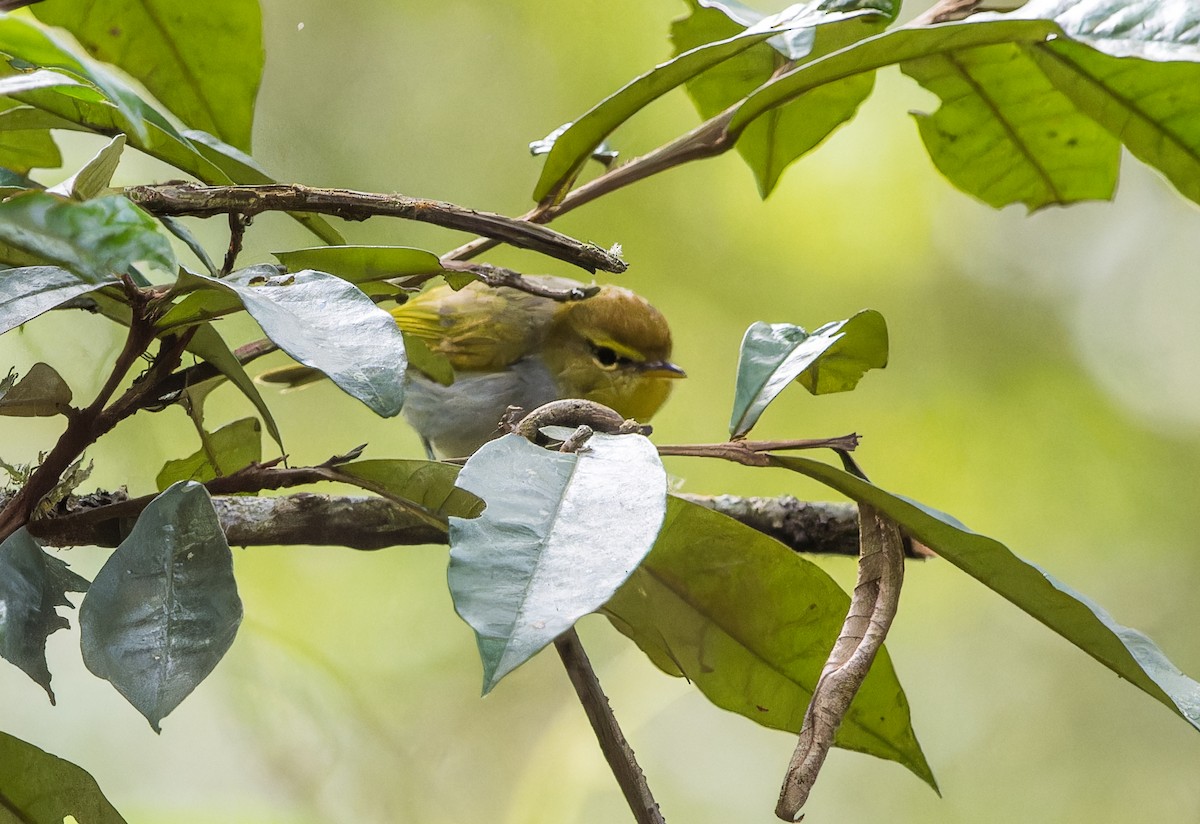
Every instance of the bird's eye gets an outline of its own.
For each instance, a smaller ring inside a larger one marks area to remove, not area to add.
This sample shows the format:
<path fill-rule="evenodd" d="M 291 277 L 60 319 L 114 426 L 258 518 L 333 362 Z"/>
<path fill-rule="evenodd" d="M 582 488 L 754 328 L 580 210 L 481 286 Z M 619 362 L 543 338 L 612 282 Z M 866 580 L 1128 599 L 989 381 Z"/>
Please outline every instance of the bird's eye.
<path fill-rule="evenodd" d="M 618 362 L 619 358 L 617 354 L 612 348 L 604 346 L 596 346 L 594 349 L 594 356 L 599 365 L 608 368 L 616 366 Z"/>

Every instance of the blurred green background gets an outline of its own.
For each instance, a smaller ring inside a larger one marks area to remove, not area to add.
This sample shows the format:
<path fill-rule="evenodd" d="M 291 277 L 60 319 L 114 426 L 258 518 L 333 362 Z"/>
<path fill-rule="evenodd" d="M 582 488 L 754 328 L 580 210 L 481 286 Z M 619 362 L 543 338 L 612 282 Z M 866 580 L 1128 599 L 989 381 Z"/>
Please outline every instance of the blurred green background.
<path fill-rule="evenodd" d="M 739 336 L 756 319 L 814 327 L 867 306 L 884 312 L 892 334 L 892 364 L 847 395 L 813 398 L 796 388 L 771 408 L 755 433 L 768 438 L 863 433 L 860 459 L 880 484 L 952 513 L 1106 606 L 1118 620 L 1149 633 L 1184 671 L 1200 676 L 1200 553 L 1200 279 L 1200 214 L 1153 174 L 1130 161 L 1116 202 L 1025 215 L 1019 208 L 996 213 L 952 189 L 935 172 L 905 111 L 936 103 L 894 69 L 851 125 L 790 170 L 765 204 L 735 154 L 675 170 L 571 214 L 555 227 L 606 246 L 619 241 L 632 268 L 619 280 L 645 294 L 672 319 L 677 359 L 690 373 L 655 424 L 659 442 L 711 441 L 725 436 Z M 363 553 L 327 547 L 234 550 L 247 619 L 228 658 L 155 734 L 112 688 L 83 670 L 74 631 L 54 634 L 49 648 L 58 708 L 15 668 L 0 667 L 0 728 L 86 767 L 131 822 L 603 822 L 628 820 L 624 804 L 556 659 L 539 655 L 481 701 L 473 634 L 454 614 L 444 585 L 445 549 L 433 547 Z M 683 3 L 456 0 L 335 4 L 306 0 L 264 0 L 267 65 L 257 118 L 254 155 L 281 180 L 428 196 L 515 215 L 525 211 L 539 167 L 525 147 L 668 55 L 667 27 Z M 1200 820 L 1200 738 L 1184 722 L 970 579 L 938 560 L 912 565 L 889 645 L 943 799 L 898 766 L 835 750 L 806 809 L 810 822 L 1187 822 Z M 600 619 L 586 619 L 580 631 L 670 822 L 768 822 L 794 739 L 709 706 L 686 682 L 665 677 Z M 294 463 L 317 461 L 366 441 L 368 457 L 419 456 L 417 441 L 400 421 L 382 421 L 328 385 L 271 398 Z M 98 366 L 119 347 L 113 328 L 96 317 L 60 314 L 0 339 L 0 368 L 51 361 L 84 399 L 99 385 Z M 182 412 L 173 409 L 129 422 L 92 450 L 95 486 L 147 493 L 161 464 L 199 446 Z M 797 476 L 675 458 L 668 467 L 684 491 L 831 497 Z M 690 102 L 679 92 L 657 103 L 613 139 L 626 158 L 695 125 Z M 351 242 L 408 244 L 446 251 L 466 238 L 422 225 L 382 221 L 344 227 Z M 0 458 L 27 462 L 52 445 L 59 422 L 6 420 L 0 431 Z M 261 216 L 249 232 L 244 264 L 312 241 L 283 217 Z M 252 413 L 243 399 L 226 386 L 208 404 L 212 426 Z M 572 273 L 555 262 L 504 249 L 486 259 L 532 272 Z M 117 183 L 170 179 L 170 169 L 130 156 Z M 224 221 L 192 222 L 218 258 L 225 242 Z M 107 552 L 79 548 L 64 555 L 89 578 Z M 74 136 L 64 142 L 71 165 L 84 160 L 102 141 Z M 839 581 L 854 581 L 850 561 L 823 560 Z M 255 334 L 243 320 L 223 326 L 236 344 Z"/>

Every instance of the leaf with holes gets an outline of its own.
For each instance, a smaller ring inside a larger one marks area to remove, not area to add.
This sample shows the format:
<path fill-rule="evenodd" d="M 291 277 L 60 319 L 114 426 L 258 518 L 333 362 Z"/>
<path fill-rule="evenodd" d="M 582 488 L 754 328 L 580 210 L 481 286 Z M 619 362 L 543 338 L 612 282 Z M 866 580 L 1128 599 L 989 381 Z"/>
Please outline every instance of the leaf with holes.
<path fill-rule="evenodd" d="M 534 655 L 583 616 L 601 607 L 637 566 L 653 544 L 665 512 L 666 476 L 653 444 L 640 435 L 593 435 L 577 453 L 550 452 L 511 433 L 478 449 L 459 474 L 458 485 L 483 499 L 487 506 L 480 517 L 470 520 L 451 518 L 449 584 L 457 612 L 474 629 L 484 669 L 484 694 L 491 690 L 501 678 Z"/>
<path fill-rule="evenodd" d="M 69 626 L 69 622 L 55 611 L 58 606 L 72 607 L 65 593 L 87 591 L 88 582 L 68 569 L 64 562 L 47 554 L 23 526 L 0 544 L 0 656 L 17 666 L 45 690 L 52 704 L 56 701 L 50 685 L 51 677 L 46 660 L 45 647 L 49 634 Z"/>

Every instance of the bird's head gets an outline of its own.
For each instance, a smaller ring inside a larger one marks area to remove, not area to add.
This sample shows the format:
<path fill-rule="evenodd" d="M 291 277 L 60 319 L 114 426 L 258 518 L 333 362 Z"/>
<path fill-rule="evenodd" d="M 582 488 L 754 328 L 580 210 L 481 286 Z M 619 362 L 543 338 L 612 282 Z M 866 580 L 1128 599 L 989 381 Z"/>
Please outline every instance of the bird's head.
<path fill-rule="evenodd" d="M 545 359 L 564 393 L 607 405 L 625 417 L 646 421 L 660 408 L 671 391 L 674 381 L 685 376 L 684 371 L 669 360 L 672 348 L 670 331 L 664 316 L 639 295 L 620 287 L 605 285 L 591 298 L 563 305 L 556 315 L 546 340 Z"/>

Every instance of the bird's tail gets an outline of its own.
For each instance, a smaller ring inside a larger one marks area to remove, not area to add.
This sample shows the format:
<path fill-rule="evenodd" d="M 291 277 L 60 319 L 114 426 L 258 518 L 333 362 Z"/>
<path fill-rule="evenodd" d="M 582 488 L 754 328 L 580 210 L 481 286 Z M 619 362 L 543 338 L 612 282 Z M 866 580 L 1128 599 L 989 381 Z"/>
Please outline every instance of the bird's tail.
<path fill-rule="evenodd" d="M 326 375 L 317 369 L 300 364 L 295 364 L 268 370 L 257 376 L 256 381 L 266 383 L 281 385 L 285 388 L 297 388 L 313 382 L 325 379 Z"/>

